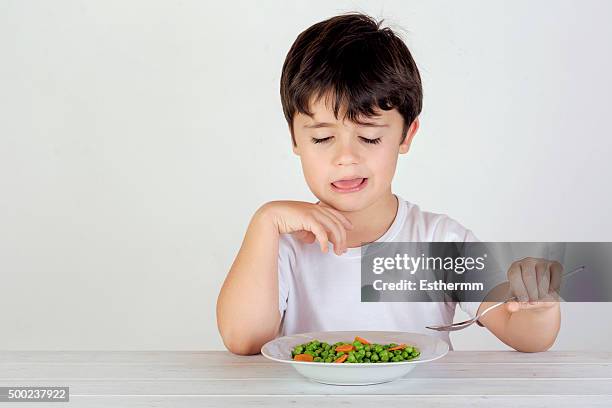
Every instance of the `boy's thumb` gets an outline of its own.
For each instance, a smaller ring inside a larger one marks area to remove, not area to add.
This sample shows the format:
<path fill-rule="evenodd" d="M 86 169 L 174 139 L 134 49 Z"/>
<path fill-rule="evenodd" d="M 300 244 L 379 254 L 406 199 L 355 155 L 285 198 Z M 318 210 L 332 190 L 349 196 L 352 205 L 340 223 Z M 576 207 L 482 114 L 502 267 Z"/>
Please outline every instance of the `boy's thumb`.
<path fill-rule="evenodd" d="M 301 241 L 310 244 L 314 242 L 316 238 L 314 234 L 313 233 L 309 231 L 302 230 L 294 233 L 294 236 Z"/>
<path fill-rule="evenodd" d="M 520 310 L 520 306 L 518 302 L 517 302 L 511 301 L 513 302 L 508 302 L 506 305 L 507 311 L 511 313 L 514 313 Z"/>

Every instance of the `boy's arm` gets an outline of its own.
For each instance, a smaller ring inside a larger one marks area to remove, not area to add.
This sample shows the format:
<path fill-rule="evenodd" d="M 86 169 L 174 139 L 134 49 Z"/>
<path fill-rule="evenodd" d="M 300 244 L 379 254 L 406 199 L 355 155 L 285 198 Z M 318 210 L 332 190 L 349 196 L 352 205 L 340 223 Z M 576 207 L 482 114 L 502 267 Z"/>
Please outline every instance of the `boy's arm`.
<path fill-rule="evenodd" d="M 317 204 L 295 201 L 276 201 L 265 204 L 256 211 L 250 223 L 241 247 L 221 289 L 217 302 L 217 324 L 225 346 L 232 352 L 238 354 L 258 354 L 262 345 L 276 336 L 281 320 L 279 308 L 278 271 L 279 237 L 281 233 L 296 233 L 297 238 L 307 243 L 319 242 L 322 252 L 327 253 L 329 242 L 333 243 L 335 253 L 339 255 L 346 251 L 346 229 L 352 229 L 350 221 L 337 210 Z"/>
<path fill-rule="evenodd" d="M 217 300 L 217 324 L 225 346 L 233 353 L 246 355 L 259 353 L 262 345 L 276 336 L 281 319 L 278 304 L 278 259 L 279 231 L 270 217 L 264 204 L 254 215 L 249 225 L 240 250 L 225 280 Z"/>
<path fill-rule="evenodd" d="M 554 294 L 558 288 L 562 268 L 560 264 L 539 259 L 527 258 L 512 264 L 508 274 L 509 281 L 503 283 L 492 289 L 489 295 L 489 299 L 502 299 L 506 296 L 517 296 L 523 302 L 510 302 L 506 305 L 493 309 L 479 320 L 486 327 L 497 337 L 506 344 L 518 351 L 527 352 L 535 352 L 546 351 L 554 344 L 560 328 L 560 305 Z M 498 302 L 483 301 L 479 308 L 479 312 Z"/>

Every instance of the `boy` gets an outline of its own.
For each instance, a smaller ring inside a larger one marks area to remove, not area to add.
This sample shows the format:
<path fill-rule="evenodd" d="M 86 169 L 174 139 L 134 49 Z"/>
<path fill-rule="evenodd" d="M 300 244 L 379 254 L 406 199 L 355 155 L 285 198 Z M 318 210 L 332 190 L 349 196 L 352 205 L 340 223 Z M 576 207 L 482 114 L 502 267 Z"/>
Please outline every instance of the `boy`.
<path fill-rule="evenodd" d="M 299 35 L 286 57 L 281 76 L 281 100 L 292 138 L 293 152 L 300 157 L 305 180 L 319 202 L 272 201 L 259 208 L 253 216 L 238 254 L 224 283 L 217 302 L 217 320 L 220 333 L 227 348 L 235 354 L 257 354 L 264 343 L 278 336 L 310 331 L 343 330 L 381 330 L 430 332 L 449 342 L 448 332 L 433 332 L 423 328 L 428 325 L 452 323 L 456 304 L 439 302 L 387 303 L 362 303 L 360 297 L 360 245 L 372 242 L 443 241 L 477 241 L 473 233 L 448 216 L 421 211 L 419 207 L 392 193 L 391 184 L 399 154 L 406 154 L 418 129 L 422 102 L 421 78 L 408 48 L 391 30 L 363 14 L 349 14 L 334 17 L 316 24 Z M 551 296 L 561 273 L 560 264 L 540 259 L 527 258 L 512 264 L 508 272 L 508 280 L 492 290 L 519 296 L 520 302 L 512 302 L 505 308 L 495 308 L 479 322 L 508 345 L 520 351 L 540 351 L 548 349 L 555 341 L 560 325 L 560 308 Z M 458 305 L 472 316 L 488 306 L 489 302 L 472 304 L 463 302 Z"/>

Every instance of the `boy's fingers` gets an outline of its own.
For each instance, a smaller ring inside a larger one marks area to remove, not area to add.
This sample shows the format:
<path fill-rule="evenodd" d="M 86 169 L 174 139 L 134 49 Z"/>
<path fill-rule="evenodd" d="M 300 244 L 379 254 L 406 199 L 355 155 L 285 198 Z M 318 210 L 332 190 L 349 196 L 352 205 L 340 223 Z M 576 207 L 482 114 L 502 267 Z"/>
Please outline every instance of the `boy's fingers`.
<path fill-rule="evenodd" d="M 316 203 L 316 205 L 319 210 L 314 216 L 326 229 L 330 231 L 333 244 L 334 244 L 334 251 L 340 256 L 347 248 L 347 236 L 346 229 L 353 229 L 353 226 L 347 218 L 339 211 L 319 201 Z"/>
<path fill-rule="evenodd" d="M 553 261 L 550 266 L 550 277 L 549 292 L 559 292 L 561 284 L 561 278 L 563 271 L 563 265 L 557 261 Z"/>
<path fill-rule="evenodd" d="M 339 247 L 338 242 L 340 239 L 340 233 L 337 226 L 328 216 L 322 213 L 315 213 L 313 216 L 327 232 L 328 240 L 334 244 L 334 251 L 337 252 Z"/>
<path fill-rule="evenodd" d="M 518 312 L 516 311 L 520 310 L 520 306 L 518 302 L 512 301 L 507 303 L 507 310 L 511 313 Z"/>
<path fill-rule="evenodd" d="M 509 282 L 512 294 L 517 297 L 519 301 L 524 302 L 528 301 L 529 297 L 523 281 L 520 266 L 518 263 L 513 263 L 510 268 L 508 274 Z"/>
<path fill-rule="evenodd" d="M 523 310 L 530 310 L 545 309 L 550 308 L 558 304 L 559 302 L 551 298 L 547 298 L 546 300 L 540 300 L 536 302 L 532 303 L 522 302 L 508 302 L 507 310 L 511 313 L 517 312 Z"/>
<path fill-rule="evenodd" d="M 325 206 L 321 205 L 321 208 L 323 208 L 334 214 L 341 221 L 345 228 L 349 229 L 353 229 L 353 226 L 346 216 L 345 216 L 339 211 L 335 209 L 328 206 Z"/>
<path fill-rule="evenodd" d="M 342 237 L 341 228 L 336 225 L 332 218 L 326 214 L 322 212 L 315 212 L 313 216 L 321 225 L 331 232 L 332 237 L 332 241 L 334 245 L 334 251 L 339 255 L 341 254 L 340 250 L 340 246 L 342 241 Z"/>
<path fill-rule="evenodd" d="M 511 301 L 507 303 L 507 308 L 508 312 L 513 313 L 524 310 L 529 310 L 546 309 L 554 306 L 559 304 L 559 296 L 555 293 L 549 293 L 535 302 L 531 303 L 524 301 Z"/>
<path fill-rule="evenodd" d="M 299 230 L 301 231 L 294 232 L 293 235 L 298 239 L 306 243 L 310 244 L 314 242 L 316 238 L 314 234 L 312 232 L 305 230 Z"/>
<path fill-rule="evenodd" d="M 327 253 L 328 251 L 328 237 L 326 232 L 322 225 L 316 222 L 313 222 L 306 228 L 313 233 L 320 244 L 322 252 Z"/>
<path fill-rule="evenodd" d="M 336 225 L 341 234 L 341 242 L 339 242 L 340 249 L 343 253 L 346 248 L 346 244 L 347 238 L 346 230 L 344 226 L 340 220 L 330 211 L 324 208 L 319 209 L 326 213 L 329 217 Z"/>
<path fill-rule="evenodd" d="M 529 297 L 529 301 L 533 302 L 537 301 L 538 297 L 538 285 L 536 275 L 535 264 L 530 263 L 526 264 L 521 262 L 521 273 L 523 281 Z"/>
<path fill-rule="evenodd" d="M 310 231 L 306 231 L 306 236 L 304 237 L 304 241 L 309 244 L 311 244 L 316 240 L 316 236 L 311 232 Z"/>
<path fill-rule="evenodd" d="M 549 262 L 540 262 L 536 264 L 536 275 L 538 287 L 538 299 L 542 299 L 548 294 L 549 288 L 550 277 L 549 266 Z"/>

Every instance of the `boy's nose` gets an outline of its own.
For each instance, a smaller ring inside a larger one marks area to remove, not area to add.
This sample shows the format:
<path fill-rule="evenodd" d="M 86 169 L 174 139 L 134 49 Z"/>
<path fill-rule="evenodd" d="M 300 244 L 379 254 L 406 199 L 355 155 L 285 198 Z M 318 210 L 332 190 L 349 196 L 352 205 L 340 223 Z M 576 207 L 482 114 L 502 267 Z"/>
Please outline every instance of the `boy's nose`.
<path fill-rule="evenodd" d="M 359 163 L 359 158 L 358 154 L 356 150 L 356 146 L 350 141 L 346 141 L 337 144 L 337 149 L 335 153 L 335 157 L 334 161 L 336 165 L 350 165 Z"/>

